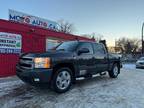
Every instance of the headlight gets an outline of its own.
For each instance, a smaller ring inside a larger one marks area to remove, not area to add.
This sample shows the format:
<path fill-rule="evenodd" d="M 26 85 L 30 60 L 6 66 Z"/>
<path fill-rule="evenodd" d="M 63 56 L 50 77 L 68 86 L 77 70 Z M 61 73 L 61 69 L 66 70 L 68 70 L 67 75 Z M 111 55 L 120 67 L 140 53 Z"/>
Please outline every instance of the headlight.
<path fill-rule="evenodd" d="M 35 68 L 50 68 L 50 58 L 34 58 L 34 62 Z"/>

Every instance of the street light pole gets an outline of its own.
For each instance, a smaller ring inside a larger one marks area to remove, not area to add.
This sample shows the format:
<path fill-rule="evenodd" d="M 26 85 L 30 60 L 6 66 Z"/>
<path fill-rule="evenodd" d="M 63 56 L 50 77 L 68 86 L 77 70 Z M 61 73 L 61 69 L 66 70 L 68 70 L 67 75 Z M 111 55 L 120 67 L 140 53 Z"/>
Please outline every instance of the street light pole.
<path fill-rule="evenodd" d="M 141 39 L 142 43 L 142 54 L 144 54 L 144 43 L 143 38 L 144 36 L 143 35 L 144 23 L 142 25 L 142 41 Z"/>

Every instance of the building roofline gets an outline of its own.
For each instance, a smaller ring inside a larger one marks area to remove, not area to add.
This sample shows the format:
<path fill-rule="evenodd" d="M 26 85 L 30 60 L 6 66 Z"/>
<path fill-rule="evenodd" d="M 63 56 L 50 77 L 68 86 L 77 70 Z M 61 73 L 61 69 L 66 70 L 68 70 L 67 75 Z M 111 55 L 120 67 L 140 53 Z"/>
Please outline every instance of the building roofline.
<path fill-rule="evenodd" d="M 23 27 L 31 28 L 31 30 L 35 29 L 36 30 L 40 30 L 47 31 L 53 33 L 58 33 L 62 35 L 69 36 L 71 36 L 75 37 L 76 40 L 79 40 L 79 38 L 82 39 L 92 41 L 94 41 L 94 39 L 90 39 L 82 36 L 76 35 L 65 33 L 60 32 L 52 30 L 45 28 L 40 27 L 27 24 L 16 22 L 2 19 L 0 19 L 0 28 L 2 28 L 3 24 L 2 26 L 1 23 L 9 24 Z M 20 28 L 14 29 L 16 28 L 11 28 L 15 30 L 19 29 Z M 8 27 L 7 26 L 7 28 L 8 28 Z M 24 31 L 24 30 L 23 29 L 23 31 Z"/>

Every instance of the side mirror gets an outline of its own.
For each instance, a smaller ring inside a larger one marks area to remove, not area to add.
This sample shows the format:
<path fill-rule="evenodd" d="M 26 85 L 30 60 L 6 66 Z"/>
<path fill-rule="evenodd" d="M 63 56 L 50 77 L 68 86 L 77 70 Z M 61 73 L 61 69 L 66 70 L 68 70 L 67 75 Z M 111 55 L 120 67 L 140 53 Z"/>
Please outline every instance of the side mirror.
<path fill-rule="evenodd" d="M 88 48 L 83 48 L 79 50 L 78 51 L 78 55 L 79 55 L 83 53 L 89 53 L 90 52 Z"/>

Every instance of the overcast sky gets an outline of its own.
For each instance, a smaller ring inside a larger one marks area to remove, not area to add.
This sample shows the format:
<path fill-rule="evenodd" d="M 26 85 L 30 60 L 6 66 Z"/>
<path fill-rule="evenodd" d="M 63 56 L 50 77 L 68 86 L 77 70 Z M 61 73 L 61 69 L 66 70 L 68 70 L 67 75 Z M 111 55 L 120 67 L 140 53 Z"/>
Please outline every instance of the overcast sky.
<path fill-rule="evenodd" d="M 64 19 L 74 24 L 77 30 L 76 34 L 86 34 L 90 33 L 95 32 L 98 34 L 102 34 L 103 35 L 105 39 L 107 39 L 109 45 L 113 45 L 114 44 L 114 40 L 119 38 L 120 37 L 128 37 L 132 38 L 135 37 L 140 39 L 141 37 L 141 27 L 142 23 L 144 20 L 144 0 L 1 0 L 0 3 L 0 18 L 3 19 L 8 19 L 8 9 L 12 9 L 29 14 L 47 19 L 54 21 L 56 21 L 60 19 Z"/>

